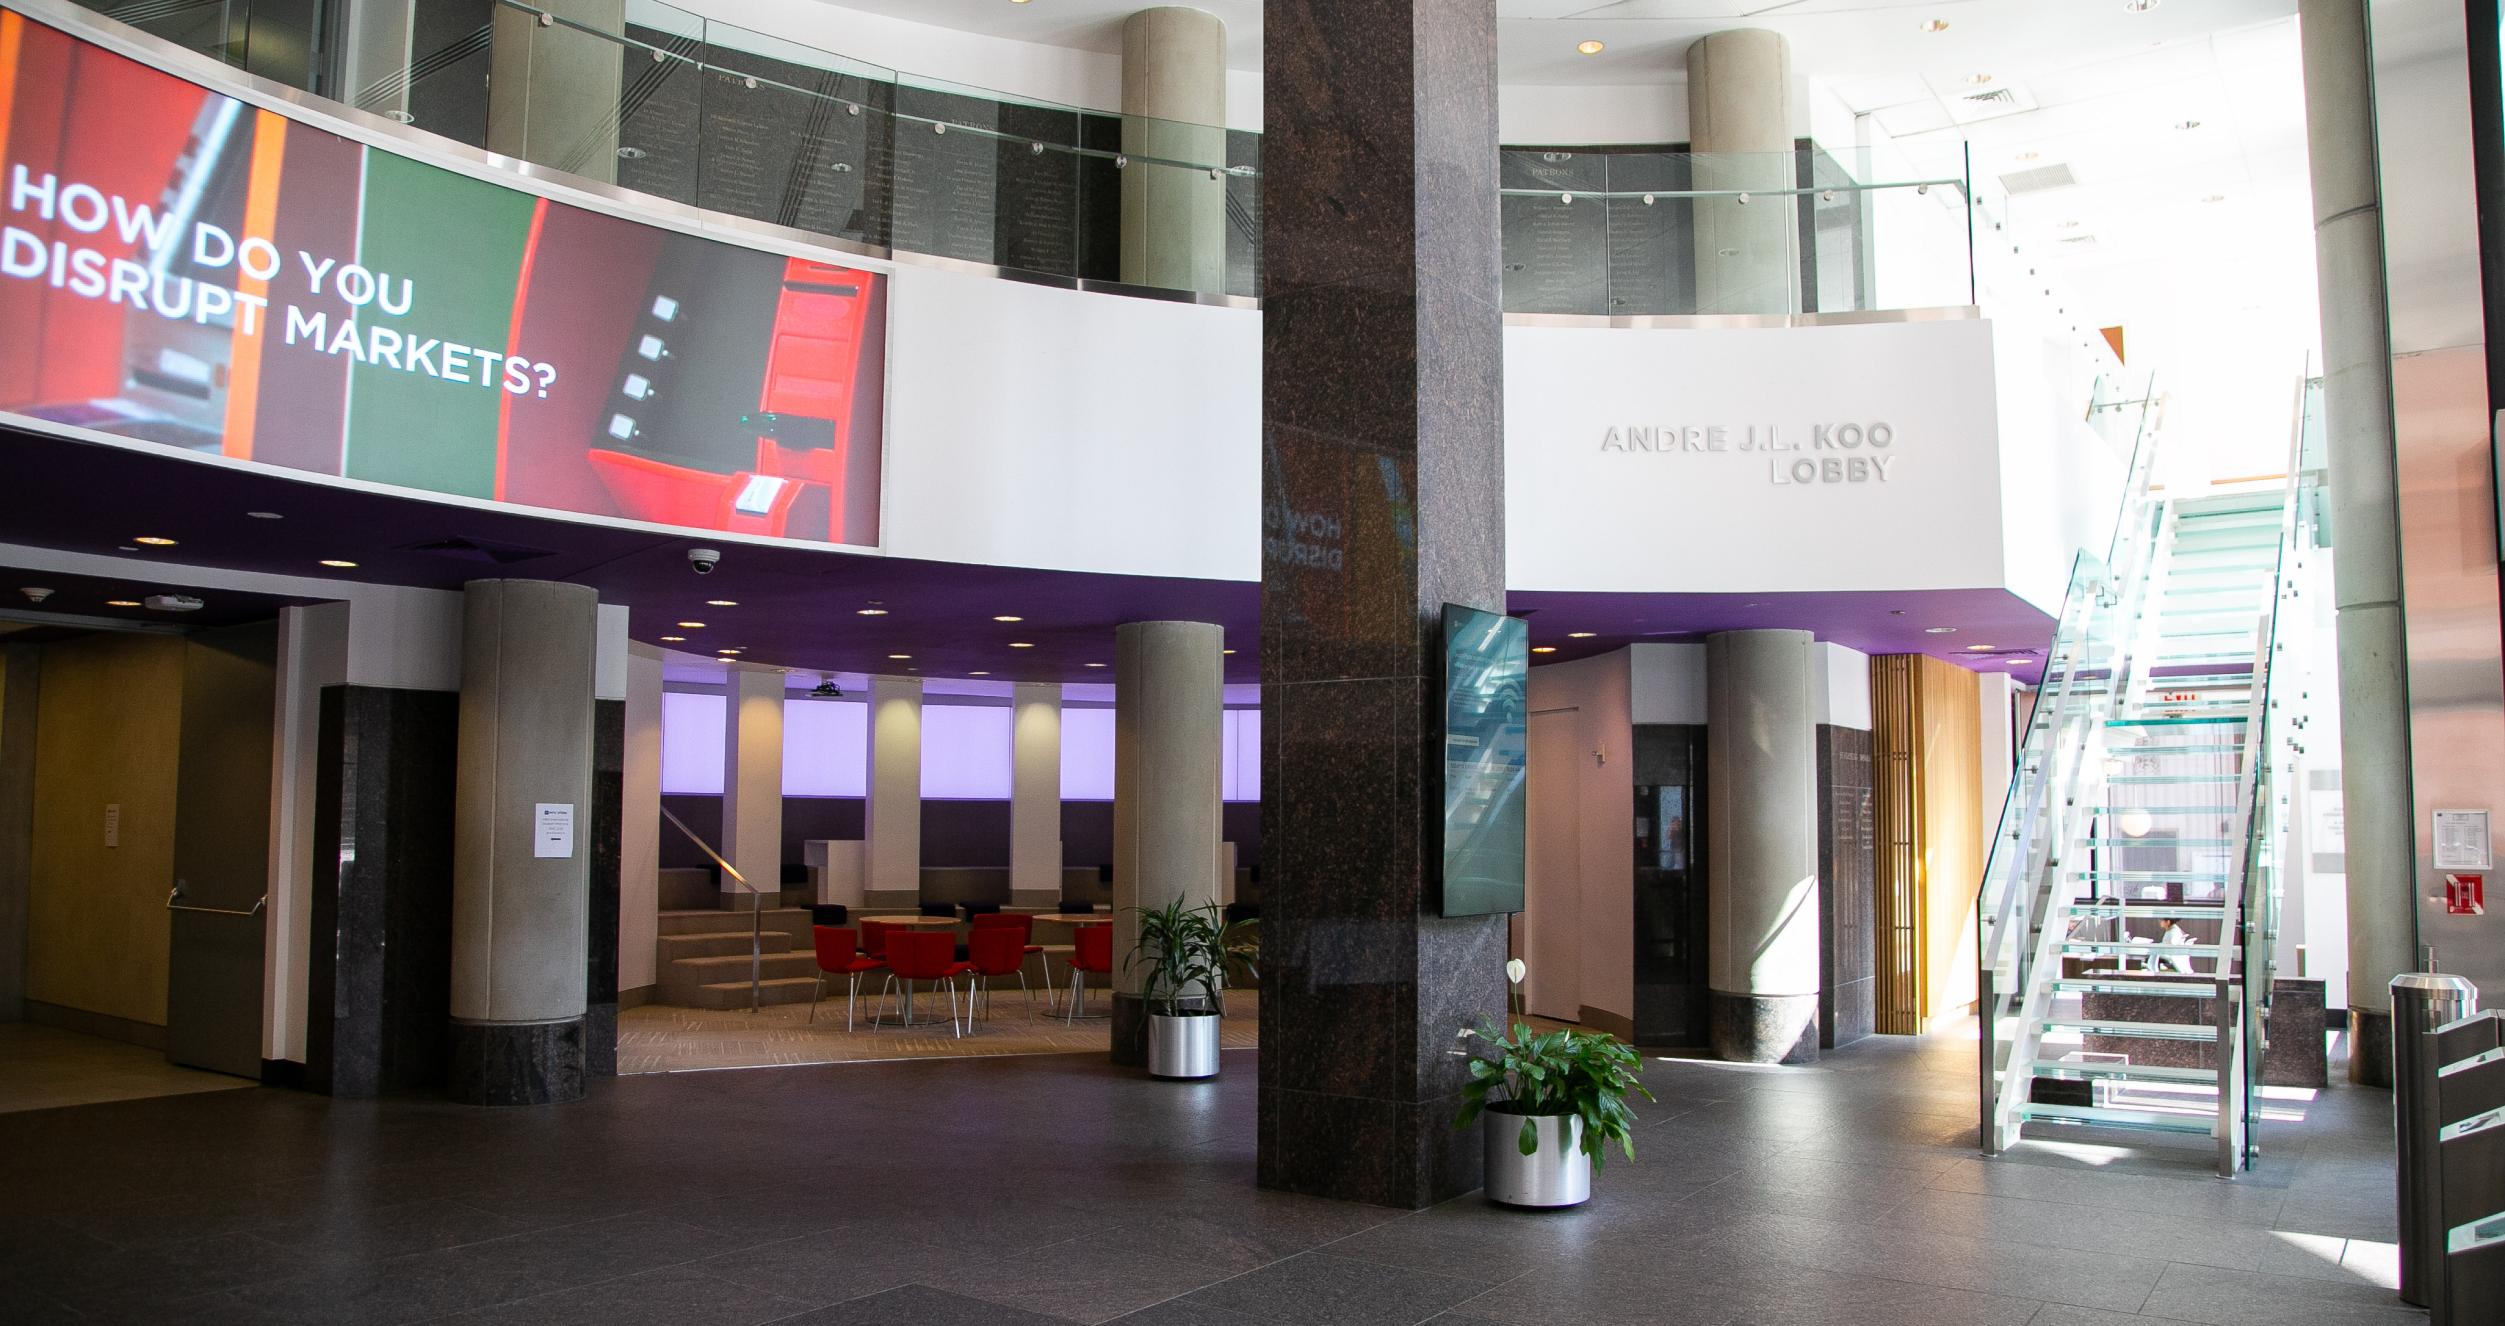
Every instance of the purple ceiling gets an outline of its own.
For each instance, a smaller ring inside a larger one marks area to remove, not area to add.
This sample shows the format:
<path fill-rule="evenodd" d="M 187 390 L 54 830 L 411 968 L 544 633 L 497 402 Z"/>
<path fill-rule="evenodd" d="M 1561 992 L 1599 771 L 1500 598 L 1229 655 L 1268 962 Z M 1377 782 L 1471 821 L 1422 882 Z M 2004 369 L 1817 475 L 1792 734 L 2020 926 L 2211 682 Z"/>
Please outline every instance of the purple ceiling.
<path fill-rule="evenodd" d="M 135 535 L 174 537 L 176 547 L 135 555 L 264 573 L 442 588 L 497 574 L 581 582 L 631 609 L 634 637 L 700 654 L 737 646 L 742 661 L 812 669 L 1071 682 L 1110 680 L 1113 627 L 1125 621 L 1179 618 L 1219 622 L 1227 631 L 1229 682 L 1258 681 L 1258 586 L 1253 583 L 1075 573 L 927 562 L 674 535 L 343 488 L 284 475 L 7 430 L 8 483 L 0 488 L 0 541 L 122 556 Z M 1565 661 L 1639 642 L 1689 639 L 1733 627 L 1795 627 L 1867 652 L 1927 652 L 1974 666 L 1994 665 L 1967 646 L 2040 651 L 2050 636 L 2050 619 L 2002 590 L 1959 590 L 1880 594 L 1705 595 L 1526 592 L 1510 595 L 1511 610 L 1530 616 L 1533 645 L 1557 647 L 1534 662 Z M 101 583 L 57 596 L 46 608 L 101 617 L 103 598 L 126 597 Z M 725 556 L 712 576 L 692 575 L 684 554 L 695 546 L 718 546 Z M 204 621 L 229 619 L 245 596 L 218 592 Z M 324 558 L 357 562 L 353 571 L 321 567 Z M 253 612 L 264 616 L 287 599 L 265 598 Z M 1925 635 L 1927 626 L 1956 626 L 1956 634 Z M 2032 681 L 2033 666 L 2007 669 Z M 446 542 L 488 550 L 444 550 Z"/>

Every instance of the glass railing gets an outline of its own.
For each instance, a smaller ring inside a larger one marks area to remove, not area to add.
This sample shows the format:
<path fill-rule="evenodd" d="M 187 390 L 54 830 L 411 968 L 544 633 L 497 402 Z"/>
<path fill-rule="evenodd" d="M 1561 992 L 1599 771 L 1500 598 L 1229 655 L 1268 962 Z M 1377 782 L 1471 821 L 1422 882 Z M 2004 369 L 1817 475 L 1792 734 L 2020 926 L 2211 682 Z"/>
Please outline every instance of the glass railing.
<path fill-rule="evenodd" d="M 635 0 L 612 28 L 587 24 L 526 0 L 372 0 L 340 7 L 342 31 L 314 39 L 287 24 L 301 5 L 234 0 L 207 6 L 83 0 L 90 8 L 234 66 L 490 151 L 667 200 L 855 244 L 1079 282 L 1254 298 L 1261 291 L 1258 133 L 1048 103 L 883 68 L 652 0 Z M 1500 163 L 1504 301 L 1507 312 L 1613 316 L 1825 313 L 1972 304 L 1975 286 L 1964 164 L 1926 176 L 1803 145 L 1793 153 L 1707 155 L 1636 149 L 1506 149 Z M 500 94 L 490 115 L 489 72 Z"/>

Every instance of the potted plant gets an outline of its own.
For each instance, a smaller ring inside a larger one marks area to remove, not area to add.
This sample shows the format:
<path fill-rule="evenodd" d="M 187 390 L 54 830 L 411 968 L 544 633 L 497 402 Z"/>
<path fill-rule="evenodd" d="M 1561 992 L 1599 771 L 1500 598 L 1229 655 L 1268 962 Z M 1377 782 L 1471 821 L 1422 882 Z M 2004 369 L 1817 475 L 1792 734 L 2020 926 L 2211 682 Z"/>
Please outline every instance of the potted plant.
<path fill-rule="evenodd" d="M 1502 1035 L 1491 1025 L 1463 1029 L 1460 1036 L 1485 1043 L 1470 1059 L 1471 1077 L 1455 1127 L 1463 1128 L 1484 1116 L 1485 1195 L 1494 1203 L 1545 1208 L 1576 1206 L 1588 1199 L 1592 1174 L 1605 1167 L 1605 1148 L 1614 1141 L 1631 1161 L 1633 1115 L 1624 1100 L 1631 1093 L 1654 1099 L 1640 1081 L 1640 1059 L 1632 1049 L 1607 1035 L 1567 1028 L 1541 1032 L 1516 1019 Z M 1510 1011 L 1520 1017 L 1524 964 L 1518 958 L 1507 962 Z"/>
<path fill-rule="evenodd" d="M 1227 960 L 1245 958 L 1239 944 L 1231 944 L 1220 909 L 1213 903 L 1193 908 L 1178 898 L 1160 909 L 1135 908 L 1139 937 L 1124 966 L 1145 966 L 1140 992 L 1148 1013 L 1148 1065 L 1151 1076 L 1173 1079 L 1206 1079 L 1219 1073 L 1222 974 Z"/>

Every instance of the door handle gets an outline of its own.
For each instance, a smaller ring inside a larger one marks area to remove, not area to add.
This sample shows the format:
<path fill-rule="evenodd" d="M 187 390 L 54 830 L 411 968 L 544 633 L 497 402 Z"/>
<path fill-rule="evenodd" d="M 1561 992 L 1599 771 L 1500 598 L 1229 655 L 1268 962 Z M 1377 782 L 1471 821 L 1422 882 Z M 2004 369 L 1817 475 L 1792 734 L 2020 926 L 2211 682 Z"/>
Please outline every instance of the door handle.
<path fill-rule="evenodd" d="M 184 886 L 179 880 L 169 894 L 166 905 L 169 911 L 247 918 L 258 916 L 266 909 L 267 894 L 262 895 L 248 910 L 193 905 L 179 901 L 184 897 Z"/>

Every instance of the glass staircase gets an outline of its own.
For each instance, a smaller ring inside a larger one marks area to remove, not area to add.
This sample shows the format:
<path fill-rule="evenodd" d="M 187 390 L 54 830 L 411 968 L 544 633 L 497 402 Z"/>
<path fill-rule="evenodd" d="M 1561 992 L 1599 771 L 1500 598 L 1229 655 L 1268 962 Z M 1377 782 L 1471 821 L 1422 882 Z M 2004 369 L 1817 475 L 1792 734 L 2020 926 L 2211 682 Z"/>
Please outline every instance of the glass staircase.
<path fill-rule="evenodd" d="M 2140 1130 L 2214 1137 L 2220 1173 L 2230 1175 L 2252 1163 L 2254 1106 L 2277 927 L 2271 765 L 2271 666 L 2298 508 L 2295 483 L 2173 499 L 2149 484 L 2153 444 L 2142 438 L 2108 558 L 2078 558 L 2003 811 L 1977 905 L 1983 1149 L 1997 1154 L 2025 1134 L 2059 1127 Z"/>

